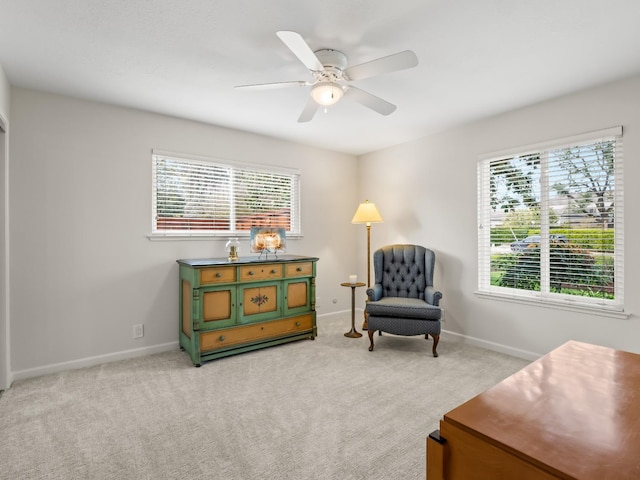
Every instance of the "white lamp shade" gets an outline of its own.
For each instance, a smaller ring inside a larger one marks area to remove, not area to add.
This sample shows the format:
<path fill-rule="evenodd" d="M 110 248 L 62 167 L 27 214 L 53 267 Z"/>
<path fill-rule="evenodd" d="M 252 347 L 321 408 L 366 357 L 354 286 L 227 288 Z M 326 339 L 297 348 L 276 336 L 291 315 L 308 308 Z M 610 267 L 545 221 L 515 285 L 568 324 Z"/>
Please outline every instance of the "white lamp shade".
<path fill-rule="evenodd" d="M 311 92 L 312 97 L 319 105 L 328 106 L 332 105 L 338 102 L 344 93 L 342 88 L 339 84 L 331 82 L 321 82 L 312 87 Z"/>
<path fill-rule="evenodd" d="M 384 221 L 381 215 L 374 204 L 366 200 L 365 203 L 361 203 L 358 208 L 352 220 L 352 224 L 371 223 L 380 223 Z"/>

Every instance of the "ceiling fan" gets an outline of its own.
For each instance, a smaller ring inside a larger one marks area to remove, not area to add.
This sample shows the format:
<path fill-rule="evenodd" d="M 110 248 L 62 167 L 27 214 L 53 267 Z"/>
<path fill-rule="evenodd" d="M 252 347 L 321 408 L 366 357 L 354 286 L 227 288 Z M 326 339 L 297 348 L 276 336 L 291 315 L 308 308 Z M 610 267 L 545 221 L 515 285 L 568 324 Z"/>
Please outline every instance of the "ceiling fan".
<path fill-rule="evenodd" d="M 314 52 L 305 41 L 300 34 L 292 31 L 278 31 L 277 35 L 293 53 L 310 71 L 314 78 L 314 81 L 292 81 L 260 84 L 240 85 L 234 88 L 268 89 L 293 86 L 310 87 L 310 97 L 297 122 L 307 122 L 311 120 L 320 106 L 326 107 L 335 104 L 343 97 L 359 103 L 383 115 L 388 115 L 395 111 L 396 106 L 374 95 L 352 85 L 349 82 L 409 68 L 417 66 L 418 60 L 414 52 L 408 50 L 380 58 L 347 68 L 348 62 L 347 56 L 338 50 L 328 49 L 321 49 Z"/>

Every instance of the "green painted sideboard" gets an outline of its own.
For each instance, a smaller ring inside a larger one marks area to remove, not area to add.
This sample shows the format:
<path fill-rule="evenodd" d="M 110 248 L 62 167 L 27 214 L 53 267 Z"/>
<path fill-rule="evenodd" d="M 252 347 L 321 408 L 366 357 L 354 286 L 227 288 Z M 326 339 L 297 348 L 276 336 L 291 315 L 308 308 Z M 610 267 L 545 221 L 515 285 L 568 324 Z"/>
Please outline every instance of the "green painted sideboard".
<path fill-rule="evenodd" d="M 276 258 L 272 255 L 270 259 L 246 258 L 231 262 L 226 259 L 178 259 L 180 284 L 179 297 L 179 344 L 189 355 L 194 365 L 199 367 L 205 361 L 302 339 L 313 339 L 317 336 L 315 300 L 316 257 L 280 255 Z"/>

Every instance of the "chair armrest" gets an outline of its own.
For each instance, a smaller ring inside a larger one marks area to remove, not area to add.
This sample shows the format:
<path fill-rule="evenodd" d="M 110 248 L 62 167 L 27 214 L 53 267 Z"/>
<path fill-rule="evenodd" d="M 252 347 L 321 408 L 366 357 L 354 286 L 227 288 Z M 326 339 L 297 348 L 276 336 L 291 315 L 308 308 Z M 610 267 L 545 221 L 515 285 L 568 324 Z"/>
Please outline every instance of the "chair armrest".
<path fill-rule="evenodd" d="M 382 285 L 380 284 L 375 284 L 373 288 L 366 289 L 366 293 L 369 301 L 377 301 L 381 299 L 382 297 Z"/>
<path fill-rule="evenodd" d="M 430 304 L 434 306 L 439 306 L 439 302 L 442 297 L 442 293 L 434 288 L 435 287 L 429 286 L 431 287 L 426 287 L 425 292 L 425 300 Z"/>

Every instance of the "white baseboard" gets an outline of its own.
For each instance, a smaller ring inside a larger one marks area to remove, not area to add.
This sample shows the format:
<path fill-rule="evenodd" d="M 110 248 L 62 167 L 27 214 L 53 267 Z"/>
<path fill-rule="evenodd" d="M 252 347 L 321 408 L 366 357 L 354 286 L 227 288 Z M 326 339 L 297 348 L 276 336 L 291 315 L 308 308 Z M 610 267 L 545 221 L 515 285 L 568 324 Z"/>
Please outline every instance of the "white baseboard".
<path fill-rule="evenodd" d="M 527 360 L 533 361 L 536 360 L 542 356 L 541 354 L 519 349 L 509 346 L 488 341 L 443 329 L 442 333 L 458 341 L 471 345 L 502 353 Z"/>
<path fill-rule="evenodd" d="M 454 340 L 501 353 L 527 360 L 534 361 L 541 357 L 543 355 L 537 353 L 515 348 L 510 346 L 496 343 L 443 329 L 442 333 Z M 349 310 L 343 310 L 343 311 L 327 313 L 318 316 L 318 318 L 336 315 L 341 315 L 352 312 Z M 356 316 L 364 314 L 364 309 L 356 307 L 355 311 Z"/>
<path fill-rule="evenodd" d="M 88 357 L 72 361 L 56 363 L 9 373 L 8 382 L 9 386 L 15 381 L 68 370 L 81 368 L 158 353 L 178 349 L 180 344 L 176 341 L 157 345 L 96 356 Z M 441 331 L 453 339 L 460 342 L 532 361 L 541 358 L 541 354 L 519 349 L 446 330 Z M 351 312 L 348 310 L 317 315 L 321 317 L 346 314 Z M 356 313 L 362 313 L 363 309 L 356 309 Z"/>
<path fill-rule="evenodd" d="M 317 312 L 317 318 L 319 318 L 337 315 L 342 315 L 346 313 L 351 313 L 351 312 L 350 308 L 349 310 L 343 310 L 325 313 L 321 314 Z M 357 309 L 356 307 L 355 311 L 357 316 L 359 310 L 361 314 L 365 311 L 362 309 Z"/>
<path fill-rule="evenodd" d="M 14 381 L 74 369 L 82 368 L 110 362 L 128 359 L 173 350 L 179 348 L 179 342 L 177 341 L 163 344 L 145 347 L 85 358 L 64 362 L 46 365 L 29 369 L 11 372 L 9 386 Z"/>
<path fill-rule="evenodd" d="M 542 355 L 537 353 L 515 348 L 510 346 L 496 343 L 443 329 L 442 333 L 452 340 L 483 348 L 516 357 L 531 361 L 538 360 Z M 351 314 L 351 309 L 345 310 L 318 315 L 318 318 L 338 315 Z M 364 309 L 355 307 L 356 320 L 357 322 L 359 315 L 363 315 Z"/>
<path fill-rule="evenodd" d="M 110 362 L 168 351 L 179 348 L 179 341 L 162 344 L 107 354 L 79 359 L 71 361 L 52 364 L 8 373 L 8 381 L 9 389 L 13 381 L 36 377 L 48 374 L 57 373 L 62 371 L 87 367 Z M 328 316 L 347 313 L 351 313 L 349 309 L 343 311 L 319 314 L 318 317 Z M 364 311 L 360 308 L 360 312 Z"/>

